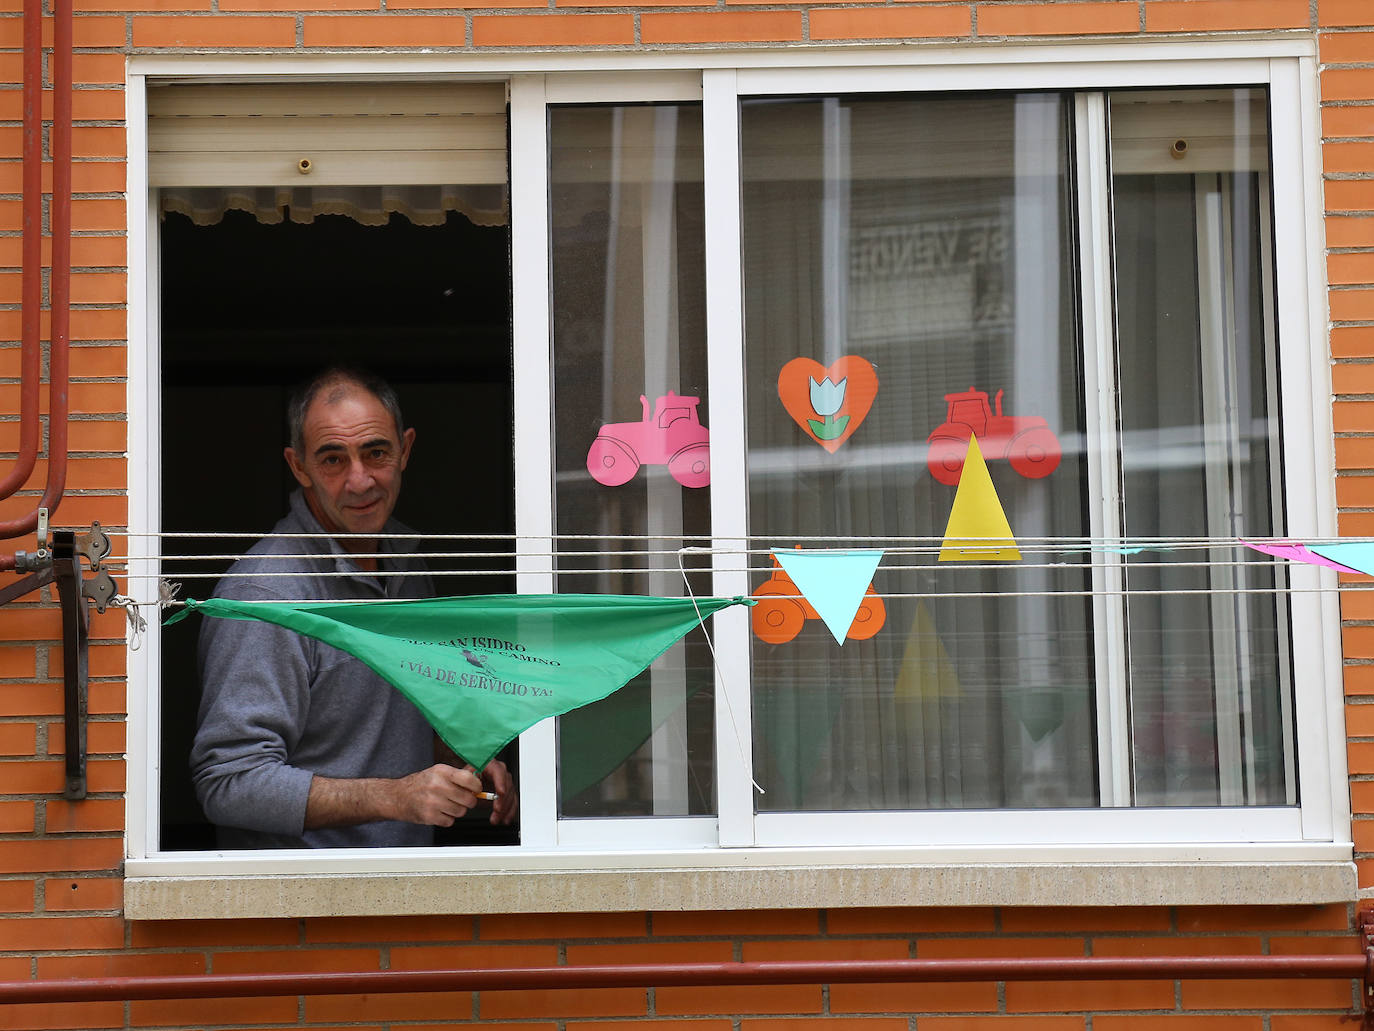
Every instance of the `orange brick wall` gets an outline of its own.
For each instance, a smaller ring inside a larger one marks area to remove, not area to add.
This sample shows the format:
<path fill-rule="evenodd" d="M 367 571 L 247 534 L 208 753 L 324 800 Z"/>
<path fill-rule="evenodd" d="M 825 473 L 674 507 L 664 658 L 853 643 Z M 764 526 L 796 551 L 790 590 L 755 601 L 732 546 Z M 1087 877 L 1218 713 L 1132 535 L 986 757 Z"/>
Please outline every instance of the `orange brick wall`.
<path fill-rule="evenodd" d="M 126 524 L 124 58 L 129 51 L 366 49 L 617 48 L 849 41 L 1061 41 L 1300 30 L 1315 34 L 1320 46 L 1340 529 L 1350 535 L 1374 532 L 1374 0 L 902 0 L 878 4 L 735 0 L 146 0 L 76 0 L 72 465 L 59 525 Z M 434 966 L 806 958 L 1357 952 L 1354 906 L 1226 908 L 879 910 L 134 923 L 120 915 L 126 697 L 121 615 L 96 616 L 92 651 L 90 800 L 62 801 L 61 652 L 57 613 L 46 593 L 0 609 L 0 980 L 170 973 L 406 969 Z M 686 1031 L 798 1031 L 811 1025 L 872 1031 L 1314 1031 L 1345 1028 L 1359 1001 L 1349 981 L 1166 982 L 772 987 L 715 991 L 676 989 L 259 999 L 0 1008 L 1 1028 L 204 1027 L 486 1027 L 603 1031 L 629 1020 Z M 20 227 L 20 2 L 0 0 L 0 413 L 0 454 L 17 448 Z M 1361 886 L 1374 880 L 1374 594 L 1344 596 L 1350 771 Z M 0 503 L 0 520 L 30 511 L 46 473 L 42 461 L 21 495 Z"/>

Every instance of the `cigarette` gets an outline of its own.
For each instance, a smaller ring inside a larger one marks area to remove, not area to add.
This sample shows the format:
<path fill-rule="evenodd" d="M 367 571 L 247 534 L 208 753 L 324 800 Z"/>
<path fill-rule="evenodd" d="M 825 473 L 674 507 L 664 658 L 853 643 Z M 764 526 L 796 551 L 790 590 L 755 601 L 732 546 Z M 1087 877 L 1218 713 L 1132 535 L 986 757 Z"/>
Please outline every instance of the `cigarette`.
<path fill-rule="evenodd" d="M 499 794 L 487 791 L 476 792 L 475 796 L 478 800 L 495 801 L 499 799 Z"/>

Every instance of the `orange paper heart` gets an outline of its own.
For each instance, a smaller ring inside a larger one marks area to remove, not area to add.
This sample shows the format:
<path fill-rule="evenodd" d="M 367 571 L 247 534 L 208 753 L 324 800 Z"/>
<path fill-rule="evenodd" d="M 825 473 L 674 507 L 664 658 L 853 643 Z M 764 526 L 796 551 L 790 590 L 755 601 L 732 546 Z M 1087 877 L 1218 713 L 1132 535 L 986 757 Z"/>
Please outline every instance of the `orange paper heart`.
<path fill-rule="evenodd" d="M 878 389 L 878 379 L 871 362 L 849 354 L 838 359 L 827 369 L 813 359 L 802 357 L 794 358 L 783 367 L 778 377 L 778 394 L 787 412 L 811 439 L 833 454 L 852 435 L 870 411 Z"/>

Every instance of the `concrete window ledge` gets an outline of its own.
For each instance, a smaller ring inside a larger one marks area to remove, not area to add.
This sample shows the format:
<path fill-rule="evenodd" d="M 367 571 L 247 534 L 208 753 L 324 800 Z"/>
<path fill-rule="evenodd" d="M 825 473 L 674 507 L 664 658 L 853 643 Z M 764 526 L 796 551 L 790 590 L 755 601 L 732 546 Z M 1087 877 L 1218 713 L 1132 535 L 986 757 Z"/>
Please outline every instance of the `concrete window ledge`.
<path fill-rule="evenodd" d="M 1266 862 L 1169 862 L 1130 863 L 882 864 L 840 868 L 808 866 L 666 867 L 647 869 L 548 869 L 494 872 L 490 871 L 289 873 L 130 876 L 125 880 L 124 915 L 133 920 L 559 912 L 657 911 L 934 906 L 1046 906 L 1298 905 L 1353 901 L 1358 893 L 1354 864 L 1348 861 Z"/>

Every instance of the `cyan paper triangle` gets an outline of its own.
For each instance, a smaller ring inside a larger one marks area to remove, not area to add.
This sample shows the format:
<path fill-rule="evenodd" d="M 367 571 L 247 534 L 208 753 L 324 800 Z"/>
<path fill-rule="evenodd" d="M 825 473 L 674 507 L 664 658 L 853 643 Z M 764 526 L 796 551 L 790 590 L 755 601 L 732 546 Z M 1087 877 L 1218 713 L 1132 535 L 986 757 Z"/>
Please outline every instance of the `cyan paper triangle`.
<path fill-rule="evenodd" d="M 843 550 L 816 550 L 812 551 L 773 549 L 773 555 L 796 586 L 798 591 L 816 611 L 841 646 L 844 642 L 883 554 L 883 549 Z"/>
<path fill-rule="evenodd" d="M 1374 575 L 1374 543 L 1352 542 L 1323 545 L 1308 545 L 1308 550 L 1343 566 L 1370 575 Z"/>

